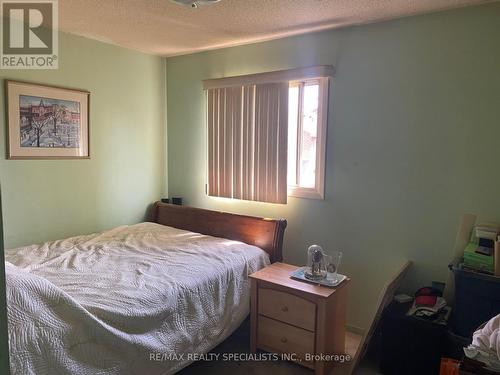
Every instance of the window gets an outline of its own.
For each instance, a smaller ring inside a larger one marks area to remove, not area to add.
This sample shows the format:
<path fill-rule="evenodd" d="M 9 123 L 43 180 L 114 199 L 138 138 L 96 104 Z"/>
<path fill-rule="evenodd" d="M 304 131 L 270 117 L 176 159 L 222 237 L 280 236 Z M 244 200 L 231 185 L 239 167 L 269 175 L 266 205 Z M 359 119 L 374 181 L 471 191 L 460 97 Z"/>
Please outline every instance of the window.
<path fill-rule="evenodd" d="M 203 86 L 207 93 L 207 194 L 211 196 L 276 203 L 287 203 L 287 196 L 324 199 L 324 179 L 328 89 L 329 77 L 333 75 L 333 66 L 318 66 L 307 68 L 207 80 L 203 81 Z"/>
<path fill-rule="evenodd" d="M 290 82 L 289 91 L 288 136 L 288 154 L 287 171 L 288 195 L 298 197 L 324 199 L 324 182 L 326 139 L 328 96 L 328 78 L 320 78 L 307 80 Z"/>

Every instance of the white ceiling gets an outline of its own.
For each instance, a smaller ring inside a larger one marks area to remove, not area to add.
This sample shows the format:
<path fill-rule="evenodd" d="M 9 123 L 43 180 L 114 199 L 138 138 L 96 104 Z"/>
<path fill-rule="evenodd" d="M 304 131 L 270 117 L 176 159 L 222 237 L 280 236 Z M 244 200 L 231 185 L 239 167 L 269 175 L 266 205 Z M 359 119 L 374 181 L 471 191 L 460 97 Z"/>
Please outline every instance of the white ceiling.
<path fill-rule="evenodd" d="M 166 56 L 178 55 L 278 38 L 312 31 L 357 24 L 361 24 L 489 2 L 491 0 L 222 0 L 216 4 L 195 9 L 175 4 L 167 0 L 59 0 L 59 14 L 60 30 L 141 51 Z"/>

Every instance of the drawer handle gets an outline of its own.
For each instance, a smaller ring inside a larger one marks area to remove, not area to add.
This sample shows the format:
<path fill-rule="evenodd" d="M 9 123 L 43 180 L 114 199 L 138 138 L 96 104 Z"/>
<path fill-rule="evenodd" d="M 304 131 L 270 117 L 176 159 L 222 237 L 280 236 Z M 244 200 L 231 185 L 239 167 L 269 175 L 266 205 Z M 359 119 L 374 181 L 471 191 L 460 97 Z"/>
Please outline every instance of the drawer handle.
<path fill-rule="evenodd" d="M 286 306 L 284 306 L 281 308 L 282 312 L 288 312 L 288 307 Z"/>
<path fill-rule="evenodd" d="M 286 337 L 282 337 L 281 340 L 282 343 L 286 343 L 287 342 L 287 338 Z"/>

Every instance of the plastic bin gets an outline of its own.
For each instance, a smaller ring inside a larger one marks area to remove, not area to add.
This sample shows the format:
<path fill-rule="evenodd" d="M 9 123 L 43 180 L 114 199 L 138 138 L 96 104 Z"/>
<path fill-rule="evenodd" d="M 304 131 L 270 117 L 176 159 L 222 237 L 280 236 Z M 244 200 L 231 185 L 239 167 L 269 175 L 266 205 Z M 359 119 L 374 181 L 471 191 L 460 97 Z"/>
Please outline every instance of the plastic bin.
<path fill-rule="evenodd" d="M 449 358 L 457 360 L 461 360 L 464 355 L 463 348 L 469 346 L 472 341 L 472 337 L 463 337 L 451 332 L 451 329 L 446 332 L 445 340 L 444 341 L 443 356 Z"/>
<path fill-rule="evenodd" d="M 461 265 L 457 266 L 450 265 L 450 268 L 454 274 L 455 280 L 455 306 L 453 310 L 452 321 L 452 328 L 453 332 L 461 336 L 470 337 L 476 328 L 483 323 L 500 313 L 500 277 L 462 269 Z"/>

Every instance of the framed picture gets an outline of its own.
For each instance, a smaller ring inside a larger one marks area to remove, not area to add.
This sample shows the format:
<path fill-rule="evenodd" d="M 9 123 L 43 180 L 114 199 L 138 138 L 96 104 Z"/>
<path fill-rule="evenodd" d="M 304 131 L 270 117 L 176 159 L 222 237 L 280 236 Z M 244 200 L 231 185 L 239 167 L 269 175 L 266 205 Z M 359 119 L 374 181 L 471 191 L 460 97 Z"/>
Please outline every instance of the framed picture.
<path fill-rule="evenodd" d="M 78 90 L 14 81 L 6 81 L 8 129 L 8 159 L 62 159 L 89 158 L 89 92 Z"/>

